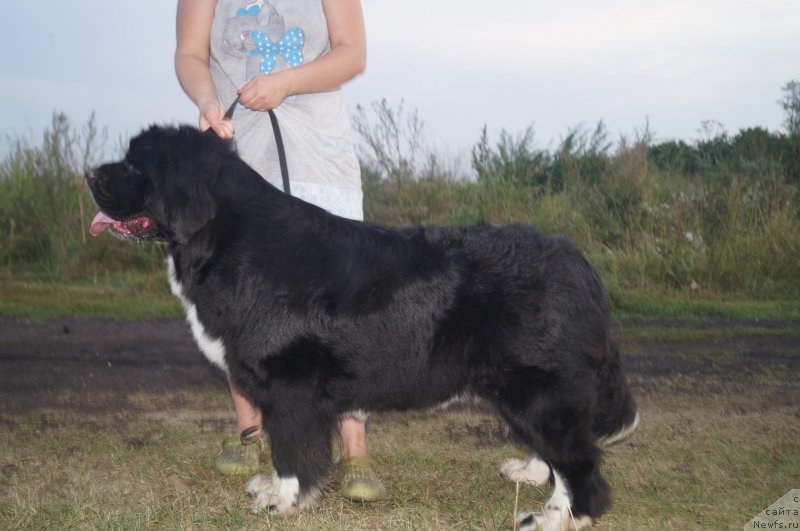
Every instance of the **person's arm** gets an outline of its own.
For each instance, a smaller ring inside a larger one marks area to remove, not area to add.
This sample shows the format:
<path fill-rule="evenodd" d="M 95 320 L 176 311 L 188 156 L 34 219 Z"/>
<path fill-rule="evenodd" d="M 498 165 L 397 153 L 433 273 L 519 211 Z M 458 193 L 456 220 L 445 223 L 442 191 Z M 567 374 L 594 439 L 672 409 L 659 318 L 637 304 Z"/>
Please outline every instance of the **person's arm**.
<path fill-rule="evenodd" d="M 229 120 L 223 120 L 224 110 L 220 104 L 213 83 L 209 67 L 210 53 L 210 34 L 217 0 L 178 0 L 176 23 L 176 34 L 175 69 L 180 84 L 188 96 L 198 107 L 200 114 L 199 126 L 204 130 L 210 127 L 222 138 L 231 138 L 233 134 L 233 126 Z"/>
<path fill-rule="evenodd" d="M 288 95 L 323 92 L 335 89 L 363 72 L 366 64 L 366 36 L 360 0 L 321 0 L 327 21 L 331 50 L 320 58 L 300 66 L 269 74 L 255 76 L 239 89 L 239 101 L 250 109 L 264 111 L 277 107 Z"/>

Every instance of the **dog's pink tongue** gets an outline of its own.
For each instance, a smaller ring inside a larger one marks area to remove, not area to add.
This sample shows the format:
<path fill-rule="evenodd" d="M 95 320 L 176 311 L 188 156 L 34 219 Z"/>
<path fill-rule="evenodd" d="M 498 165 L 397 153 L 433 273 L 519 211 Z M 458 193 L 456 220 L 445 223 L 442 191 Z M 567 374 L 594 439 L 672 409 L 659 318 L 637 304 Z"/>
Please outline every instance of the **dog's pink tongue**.
<path fill-rule="evenodd" d="M 91 223 L 89 231 L 91 235 L 96 236 L 103 232 L 108 226 L 112 225 L 116 221 L 111 218 L 101 211 L 98 211 L 94 217 Z"/>

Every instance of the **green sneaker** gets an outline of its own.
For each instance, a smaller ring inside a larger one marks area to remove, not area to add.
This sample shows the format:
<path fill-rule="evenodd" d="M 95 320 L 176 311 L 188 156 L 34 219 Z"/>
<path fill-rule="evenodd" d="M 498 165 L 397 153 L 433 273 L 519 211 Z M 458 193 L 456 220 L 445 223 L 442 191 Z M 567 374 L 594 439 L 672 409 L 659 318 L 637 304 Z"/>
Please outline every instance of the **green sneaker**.
<path fill-rule="evenodd" d="M 375 470 L 376 466 L 375 462 L 369 457 L 349 457 L 338 462 L 336 470 L 339 482 L 341 495 L 348 500 L 360 502 L 369 502 L 381 499 L 385 494 L 385 488 Z"/>
<path fill-rule="evenodd" d="M 263 448 L 263 439 L 259 436 L 255 436 L 243 437 L 239 435 L 226 437 L 222 443 L 222 450 L 215 460 L 215 468 L 221 473 L 225 475 L 247 475 L 257 473 L 259 466 L 259 458 Z M 253 441 L 247 444 L 242 444 L 251 440 Z"/>

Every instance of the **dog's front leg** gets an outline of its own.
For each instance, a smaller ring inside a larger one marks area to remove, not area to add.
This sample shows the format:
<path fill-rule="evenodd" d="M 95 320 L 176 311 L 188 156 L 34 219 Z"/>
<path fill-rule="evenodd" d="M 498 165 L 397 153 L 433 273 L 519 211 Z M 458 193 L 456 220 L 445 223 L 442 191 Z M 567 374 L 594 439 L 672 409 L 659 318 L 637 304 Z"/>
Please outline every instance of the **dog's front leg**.
<path fill-rule="evenodd" d="M 330 436 L 337 416 L 323 411 L 319 404 L 310 400 L 305 402 L 298 397 L 289 401 L 285 395 L 275 400 L 281 402 L 264 409 L 264 427 L 269 435 L 274 473 L 271 477 L 256 475 L 247 483 L 246 492 L 253 497 L 252 510 L 258 513 L 264 511 L 279 515 L 289 515 L 317 505 L 320 500 L 331 466 Z"/>

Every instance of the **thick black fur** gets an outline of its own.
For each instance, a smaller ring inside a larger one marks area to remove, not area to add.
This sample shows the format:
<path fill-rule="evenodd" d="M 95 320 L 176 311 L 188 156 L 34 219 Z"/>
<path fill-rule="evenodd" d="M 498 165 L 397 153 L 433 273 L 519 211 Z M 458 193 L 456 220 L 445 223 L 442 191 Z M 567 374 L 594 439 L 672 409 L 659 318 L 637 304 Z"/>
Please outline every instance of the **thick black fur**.
<path fill-rule="evenodd" d="M 229 144 L 191 127 L 169 128 L 152 127 L 133 140 L 124 161 L 98 168 L 86 177 L 100 209 L 119 220 L 145 214 L 156 222 L 150 233 L 133 236 L 166 239 L 177 276 L 209 336 L 223 339 L 230 378 L 260 407 L 270 439 L 274 466 L 280 477 L 298 476 L 302 493 L 322 484 L 331 466 L 329 439 L 340 415 L 356 410 L 373 411 L 429 408 L 460 394 L 475 395 L 492 405 L 517 436 L 564 477 L 573 496 L 573 514 L 597 517 L 610 506 L 609 488 L 599 472 L 598 438 L 618 431 L 632 422 L 636 410 L 621 371 L 620 355 L 610 339 L 607 299 L 597 273 L 565 237 L 547 237 L 526 226 L 417 227 L 395 230 L 340 218 L 277 190 L 241 161 Z"/>

